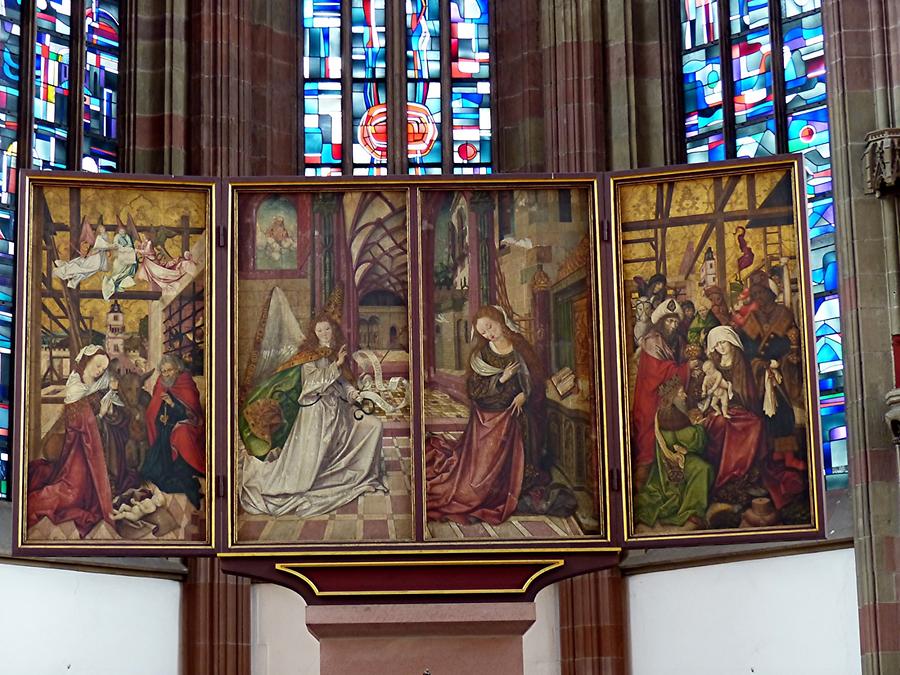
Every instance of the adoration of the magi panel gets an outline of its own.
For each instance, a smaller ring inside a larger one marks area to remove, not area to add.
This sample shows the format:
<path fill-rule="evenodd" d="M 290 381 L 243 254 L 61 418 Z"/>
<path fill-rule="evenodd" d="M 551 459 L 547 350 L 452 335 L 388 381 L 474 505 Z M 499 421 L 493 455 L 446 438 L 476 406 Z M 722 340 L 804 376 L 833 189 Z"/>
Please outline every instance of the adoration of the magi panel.
<path fill-rule="evenodd" d="M 420 190 L 422 216 L 425 394 L 425 501 L 428 538 L 447 540 L 552 539 L 602 533 L 602 506 L 599 458 L 601 423 L 598 417 L 597 319 L 591 229 L 591 192 L 586 188 L 497 190 Z"/>
<path fill-rule="evenodd" d="M 362 191 L 313 192 L 240 188 L 236 190 L 236 282 L 235 305 L 236 393 L 233 436 L 233 503 L 231 544 L 268 544 L 404 540 L 412 537 L 408 289 L 408 234 L 406 192 Z"/>
<path fill-rule="evenodd" d="M 724 532 L 808 527 L 814 523 L 810 478 L 815 455 L 810 416 L 809 355 L 805 331 L 807 279 L 798 245 L 797 205 L 790 167 L 742 174 L 624 184 L 617 189 L 624 331 L 621 337 L 627 381 L 627 468 L 630 476 L 629 527 L 634 536 L 687 535 L 711 531 Z"/>
<path fill-rule="evenodd" d="M 67 185 L 35 185 L 31 194 L 29 272 L 25 293 L 27 350 L 23 461 L 26 543 L 87 541 L 122 546 L 209 542 L 207 480 L 210 464 L 207 449 L 209 387 L 207 298 L 208 288 L 207 246 L 210 227 L 211 190 Z"/>

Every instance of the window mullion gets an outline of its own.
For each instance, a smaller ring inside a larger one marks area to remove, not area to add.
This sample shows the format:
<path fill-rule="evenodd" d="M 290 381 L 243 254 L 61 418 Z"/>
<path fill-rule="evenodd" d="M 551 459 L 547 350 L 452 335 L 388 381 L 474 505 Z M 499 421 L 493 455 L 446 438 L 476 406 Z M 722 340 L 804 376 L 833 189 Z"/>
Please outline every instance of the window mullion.
<path fill-rule="evenodd" d="M 299 121 L 297 137 L 297 166 L 299 175 L 305 175 L 306 164 L 305 155 L 306 122 L 305 93 L 305 75 L 304 71 L 305 53 L 304 9 L 304 4 L 302 0 L 298 0 L 296 4 L 297 10 L 294 25 L 297 32 L 297 40 L 298 50 L 297 54 L 298 66 L 297 73 L 298 111 Z"/>
<path fill-rule="evenodd" d="M 718 0 L 719 35 L 722 87 L 723 139 L 724 139 L 726 159 L 736 158 L 736 137 L 734 103 L 734 78 L 729 4 L 728 0 Z"/>
<path fill-rule="evenodd" d="M 442 152 L 442 172 L 448 174 L 453 172 L 453 150 L 452 131 L 453 127 L 452 112 L 451 44 L 451 27 L 450 0 L 440 0 L 440 34 L 441 108 L 441 123 L 440 132 Z"/>
<path fill-rule="evenodd" d="M 341 117 L 342 133 L 342 175 L 353 175 L 353 103 L 352 92 L 353 88 L 352 67 L 352 22 L 351 1 L 341 2 L 341 99 L 342 113 Z"/>
<path fill-rule="evenodd" d="M 387 80 L 386 84 L 388 115 L 388 173 L 403 174 L 407 172 L 407 137 L 406 130 L 407 122 L 406 31 L 406 22 L 405 3 L 401 0 L 387 0 L 386 22 L 387 44 Z"/>
<path fill-rule="evenodd" d="M 36 23 L 36 2 L 23 2 L 22 7 L 22 16 L 20 46 L 19 123 L 17 145 L 17 166 L 21 169 L 31 169 L 33 154 L 34 105 L 35 89 L 35 45 L 37 36 Z"/>
<path fill-rule="evenodd" d="M 776 150 L 779 154 L 788 152 L 787 113 L 785 74 L 783 51 L 783 26 L 781 6 L 781 0 L 769 0 L 769 28 L 770 32 L 773 82 L 773 95 L 776 136 Z"/>
<path fill-rule="evenodd" d="M 85 0 L 72 0 L 71 11 L 69 85 L 68 135 L 67 158 L 66 165 L 69 170 L 80 170 L 82 162 L 84 130 L 83 126 L 84 112 L 84 89 L 86 57 L 85 20 Z"/>

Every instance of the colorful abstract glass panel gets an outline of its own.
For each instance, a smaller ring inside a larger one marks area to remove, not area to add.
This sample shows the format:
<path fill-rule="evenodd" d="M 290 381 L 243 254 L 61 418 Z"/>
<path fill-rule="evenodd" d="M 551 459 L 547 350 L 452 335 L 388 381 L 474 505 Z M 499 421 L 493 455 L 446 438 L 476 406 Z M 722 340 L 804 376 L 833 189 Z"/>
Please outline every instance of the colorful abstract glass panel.
<path fill-rule="evenodd" d="M 701 50 L 685 54 L 683 58 L 683 76 L 686 136 L 691 138 L 722 128 L 723 120 L 721 67 L 718 44 Z"/>
<path fill-rule="evenodd" d="M 489 166 L 492 160 L 491 150 L 490 82 L 470 82 L 455 85 L 451 102 L 454 169 L 454 173 L 473 173 L 462 169 L 480 166 L 486 171 L 477 171 L 474 173 L 489 173 Z"/>
<path fill-rule="evenodd" d="M 442 159 L 442 146 L 440 138 L 441 118 L 440 81 L 410 81 L 407 86 L 408 90 L 407 117 L 407 150 L 411 173 L 418 173 L 417 169 L 429 166 L 440 167 Z"/>
<path fill-rule="evenodd" d="M 118 165 L 117 108 L 119 54 L 119 0 L 90 0 L 85 6 L 86 60 L 84 91 L 84 132 L 82 169 L 95 172 L 111 172 L 116 170 Z"/>
<path fill-rule="evenodd" d="M 304 51 L 303 62 L 304 76 L 308 79 L 328 79 L 339 80 L 341 76 L 341 13 L 339 0 L 304 0 L 302 22 Z"/>
<path fill-rule="evenodd" d="M 305 175 L 340 175 L 343 152 L 343 139 L 342 90 L 341 9 L 339 0 L 304 0 L 302 7 L 304 93 L 303 110 Z"/>
<path fill-rule="evenodd" d="M 771 44 L 768 30 L 753 32 L 746 38 L 735 42 L 732 46 L 732 61 L 734 85 L 734 117 L 737 124 L 771 115 L 774 111 L 771 60 Z"/>
<path fill-rule="evenodd" d="M 809 106 L 825 103 L 826 95 L 824 41 L 821 14 L 815 14 L 784 24 L 784 56 L 786 100 L 788 110 L 792 111 Z"/>
<path fill-rule="evenodd" d="M 386 21 L 385 0 L 352 0 L 351 11 L 352 26 L 351 33 L 351 44 L 352 72 L 354 79 L 386 78 Z"/>
<path fill-rule="evenodd" d="M 718 0 L 682 0 L 681 9 L 683 47 L 685 51 L 716 42 L 719 38 L 718 25 Z"/>
<path fill-rule="evenodd" d="M 749 30 L 755 30 L 767 27 L 769 20 L 769 13 L 768 0 L 730 0 L 730 27 L 732 35 L 739 35 Z"/>
<path fill-rule="evenodd" d="M 380 102 L 386 100 L 386 87 L 383 82 L 353 82 L 352 97 L 352 107 L 354 138 L 352 156 L 355 175 L 378 175 L 386 172 L 388 152 L 388 121 L 387 104 Z"/>
<path fill-rule="evenodd" d="M 784 18 L 790 18 L 808 12 L 821 9 L 821 0 L 782 0 L 782 12 Z"/>
<path fill-rule="evenodd" d="M 388 111 L 386 91 L 386 15 L 385 0 L 351 0 L 351 51 L 353 84 L 351 93 L 352 125 L 354 136 L 352 149 L 353 173 L 357 175 L 378 175 L 386 172 L 388 152 Z"/>
<path fill-rule="evenodd" d="M 439 169 L 442 161 L 441 127 L 440 46 L 439 0 L 407 0 L 406 7 L 407 78 L 408 76 L 406 115 L 407 141 L 407 151 L 410 173 L 421 174 L 426 168 Z"/>
<path fill-rule="evenodd" d="M 689 140 L 687 144 L 687 159 L 688 163 L 703 163 L 713 161 L 720 161 L 725 159 L 725 148 L 724 137 L 722 133 L 717 133 L 707 137 Z"/>
<path fill-rule="evenodd" d="M 489 77 L 490 54 L 489 49 L 489 17 L 487 0 L 450 0 L 451 36 L 451 77 L 485 79 Z"/>
<path fill-rule="evenodd" d="M 305 161 L 307 169 L 326 167 L 339 173 L 342 159 L 342 137 L 341 86 L 340 81 L 305 82 L 304 89 L 304 111 Z M 316 173 L 307 175 L 337 175 L 330 172 L 326 174 Z"/>
<path fill-rule="evenodd" d="M 407 76 L 411 79 L 440 79 L 440 33 L 439 0 L 406 0 L 407 38 Z"/>
<path fill-rule="evenodd" d="M 20 81 L 20 10 L 17 2 L 0 3 L 0 60 L 0 136 L 0 196 L 0 238 L 9 239 L 13 237 L 15 218 L 15 197 L 17 178 L 16 164 L 17 148 L 19 91 Z"/>
<path fill-rule="evenodd" d="M 46 3 L 39 3 L 36 12 L 37 34 L 35 48 L 35 89 L 34 110 L 35 128 L 34 132 L 33 167 L 44 169 L 65 169 L 68 131 L 69 82 L 71 5 L 69 0 L 50 0 Z"/>
<path fill-rule="evenodd" d="M 774 117 L 762 122 L 741 126 L 736 131 L 737 157 L 748 158 L 776 155 L 776 123 Z"/>
<path fill-rule="evenodd" d="M 811 199 L 830 192 L 832 188 L 830 155 L 828 113 L 827 108 L 823 106 L 788 116 L 788 152 L 803 152 L 806 171 L 806 187 L 807 197 Z"/>

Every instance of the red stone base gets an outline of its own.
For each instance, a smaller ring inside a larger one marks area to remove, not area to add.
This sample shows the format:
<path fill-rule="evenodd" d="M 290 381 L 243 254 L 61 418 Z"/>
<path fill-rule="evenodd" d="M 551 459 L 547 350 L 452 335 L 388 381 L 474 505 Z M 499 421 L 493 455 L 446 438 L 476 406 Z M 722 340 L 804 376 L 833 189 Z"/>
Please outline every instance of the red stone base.
<path fill-rule="evenodd" d="M 399 605 L 311 606 L 307 607 L 307 626 L 320 643 L 320 675 L 359 675 L 391 673 L 465 673 L 469 675 L 518 675 L 524 672 L 522 636 L 535 620 L 534 603 L 424 604 Z"/>

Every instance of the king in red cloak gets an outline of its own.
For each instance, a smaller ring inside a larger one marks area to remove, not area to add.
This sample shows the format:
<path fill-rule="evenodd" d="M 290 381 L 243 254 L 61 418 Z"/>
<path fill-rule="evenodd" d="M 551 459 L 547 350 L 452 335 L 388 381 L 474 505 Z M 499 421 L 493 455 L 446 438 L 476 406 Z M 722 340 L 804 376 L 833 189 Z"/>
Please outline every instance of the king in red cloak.
<path fill-rule="evenodd" d="M 202 497 L 198 478 L 205 476 L 205 420 L 198 389 L 192 377 L 177 357 L 166 355 L 161 359 L 159 373 L 146 414 L 149 449 L 140 471 L 144 479 L 154 483 L 165 493 L 184 493 L 195 507 L 199 508 Z"/>
<path fill-rule="evenodd" d="M 636 487 L 640 487 L 646 481 L 655 459 L 656 440 L 654 422 L 659 406 L 658 387 L 668 380 L 676 378 L 686 387 L 689 381 L 691 372 L 690 364 L 683 360 L 683 338 L 678 332 L 683 316 L 683 312 L 678 302 L 672 298 L 668 298 L 656 307 L 651 317 L 652 326 L 640 341 L 640 351 L 635 384 L 632 414 L 632 436 L 634 447 L 634 476 Z"/>

